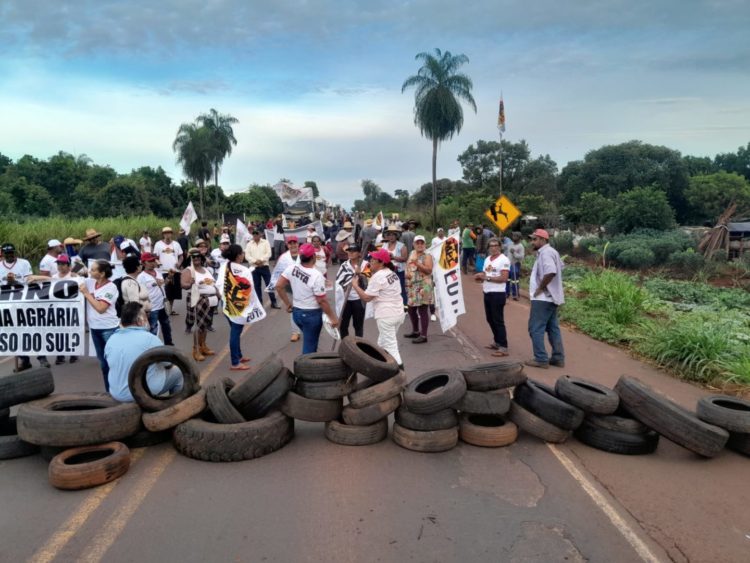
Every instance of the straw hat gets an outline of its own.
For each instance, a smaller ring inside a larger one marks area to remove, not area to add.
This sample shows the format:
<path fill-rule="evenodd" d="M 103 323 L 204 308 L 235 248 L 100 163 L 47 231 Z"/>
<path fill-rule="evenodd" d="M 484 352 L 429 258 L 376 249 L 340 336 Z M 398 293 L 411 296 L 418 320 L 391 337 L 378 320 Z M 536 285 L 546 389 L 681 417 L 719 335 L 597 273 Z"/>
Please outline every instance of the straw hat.
<path fill-rule="evenodd" d="M 91 239 L 102 236 L 101 233 L 97 232 L 95 229 L 91 228 L 87 229 L 86 230 L 86 236 L 81 240 L 86 241 L 91 240 Z"/>
<path fill-rule="evenodd" d="M 396 233 L 399 237 L 401 233 L 401 229 L 395 225 L 390 225 L 385 231 L 386 235 L 388 233 Z"/>
<path fill-rule="evenodd" d="M 354 228 L 351 222 L 349 221 L 344 222 L 342 229 L 352 229 Z"/>
<path fill-rule="evenodd" d="M 81 239 L 77 239 L 70 237 L 68 237 L 64 239 L 63 244 L 66 245 L 78 245 L 82 244 L 82 240 Z"/>

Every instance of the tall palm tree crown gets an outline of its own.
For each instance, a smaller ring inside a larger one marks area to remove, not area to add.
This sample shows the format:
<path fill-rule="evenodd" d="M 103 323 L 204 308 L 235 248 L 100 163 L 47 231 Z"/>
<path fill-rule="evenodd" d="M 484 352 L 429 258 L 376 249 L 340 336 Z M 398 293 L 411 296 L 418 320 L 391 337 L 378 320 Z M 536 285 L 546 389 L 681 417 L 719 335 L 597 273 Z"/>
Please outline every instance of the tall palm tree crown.
<path fill-rule="evenodd" d="M 213 137 L 211 132 L 208 128 L 192 123 L 182 123 L 179 128 L 173 144 L 173 149 L 177 154 L 177 162 L 181 165 L 184 174 L 198 185 L 200 200 L 200 211 L 201 219 L 205 217 L 204 212 L 203 195 L 206 182 L 210 179 L 213 171 Z"/>
<path fill-rule="evenodd" d="M 436 156 L 439 142 L 451 138 L 460 131 L 463 125 L 463 112 L 459 99 L 463 99 L 477 112 L 476 104 L 471 93 L 473 83 L 468 76 L 457 71 L 462 65 L 470 61 L 464 54 L 453 55 L 448 51 L 443 52 L 436 48 L 433 53 L 424 52 L 417 54 L 415 58 L 423 63 L 417 74 L 408 78 L 402 85 L 402 93 L 412 86 L 416 87 L 415 93 L 414 122 L 420 129 L 420 133 L 433 141 L 432 177 L 433 183 L 433 229 L 437 228 L 436 205 Z"/>
<path fill-rule="evenodd" d="M 218 178 L 219 168 L 227 156 L 231 155 L 232 147 L 237 145 L 237 141 L 234 135 L 232 125 L 239 123 L 238 119 L 228 114 L 220 114 L 212 107 L 208 113 L 200 115 L 197 120 L 201 125 L 210 131 L 213 141 L 213 150 L 211 159 L 214 173 L 214 178 L 216 189 L 216 201 L 218 210 L 219 191 Z"/>

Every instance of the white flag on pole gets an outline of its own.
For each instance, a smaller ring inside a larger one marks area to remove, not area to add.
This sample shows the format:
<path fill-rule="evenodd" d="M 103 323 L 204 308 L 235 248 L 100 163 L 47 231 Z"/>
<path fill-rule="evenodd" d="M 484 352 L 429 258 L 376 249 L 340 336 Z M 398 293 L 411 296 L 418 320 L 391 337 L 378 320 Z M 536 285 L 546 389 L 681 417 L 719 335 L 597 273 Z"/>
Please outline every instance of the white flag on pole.
<path fill-rule="evenodd" d="M 245 224 L 238 217 L 236 225 L 236 235 L 235 239 L 237 244 L 238 244 L 244 249 L 247 244 L 251 238 L 251 236 Z"/>
<path fill-rule="evenodd" d="M 446 237 L 443 242 L 430 248 L 429 252 L 433 259 L 433 269 L 434 293 L 441 329 L 445 332 L 456 325 L 458 316 L 465 313 L 465 306 L 463 296 L 460 271 L 459 250 L 458 236 Z"/>
<path fill-rule="evenodd" d="M 187 206 L 184 212 L 180 221 L 180 227 L 184 230 L 186 235 L 189 235 L 190 229 L 191 224 L 197 220 L 198 216 L 193 207 L 192 201 L 190 201 Z"/>

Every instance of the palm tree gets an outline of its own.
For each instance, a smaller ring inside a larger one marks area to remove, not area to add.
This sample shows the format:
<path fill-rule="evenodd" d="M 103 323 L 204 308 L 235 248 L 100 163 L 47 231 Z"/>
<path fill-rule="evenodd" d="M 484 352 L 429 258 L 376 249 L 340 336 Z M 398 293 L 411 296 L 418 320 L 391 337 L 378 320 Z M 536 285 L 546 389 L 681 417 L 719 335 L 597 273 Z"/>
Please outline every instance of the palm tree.
<path fill-rule="evenodd" d="M 212 158 L 213 152 L 213 134 L 208 128 L 199 126 L 195 123 L 182 123 L 179 128 L 173 144 L 173 149 L 177 154 L 177 161 L 182 167 L 184 175 L 199 185 L 200 213 L 201 219 L 205 218 L 204 211 L 204 190 L 206 182 L 211 179 L 213 168 Z"/>
<path fill-rule="evenodd" d="M 239 123 L 238 119 L 228 114 L 220 114 L 212 107 L 208 113 L 200 115 L 197 120 L 200 124 L 211 132 L 213 145 L 212 162 L 216 191 L 216 196 L 217 214 L 219 209 L 219 194 L 218 175 L 219 169 L 224 159 L 231 154 L 233 145 L 237 146 L 237 141 L 234 135 L 232 125 Z"/>
<path fill-rule="evenodd" d="M 436 162 L 437 150 L 439 142 L 451 138 L 462 129 L 463 121 L 463 113 L 461 105 L 457 98 L 461 98 L 470 104 L 473 109 L 477 111 L 476 104 L 471 93 L 473 85 L 471 79 L 465 74 L 456 72 L 461 65 L 469 62 L 469 58 L 462 54 L 453 56 L 448 50 L 444 54 L 436 47 L 434 54 L 425 52 L 417 54 L 415 59 L 424 61 L 417 74 L 408 78 L 402 85 L 402 93 L 409 87 L 415 86 L 415 113 L 414 122 L 420 129 L 421 134 L 431 139 L 433 143 L 432 170 L 432 189 L 433 229 L 437 227 Z"/>

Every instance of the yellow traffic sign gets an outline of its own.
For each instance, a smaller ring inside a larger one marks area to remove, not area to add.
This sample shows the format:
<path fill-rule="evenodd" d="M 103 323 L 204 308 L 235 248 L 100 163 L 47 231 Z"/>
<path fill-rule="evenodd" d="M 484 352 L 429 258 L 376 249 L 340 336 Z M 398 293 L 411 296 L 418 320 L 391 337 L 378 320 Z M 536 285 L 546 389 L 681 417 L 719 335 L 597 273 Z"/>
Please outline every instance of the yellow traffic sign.
<path fill-rule="evenodd" d="M 521 212 L 506 196 L 502 195 L 496 201 L 491 208 L 485 212 L 485 216 L 495 224 L 500 231 L 504 231 L 510 227 L 522 214 Z"/>

